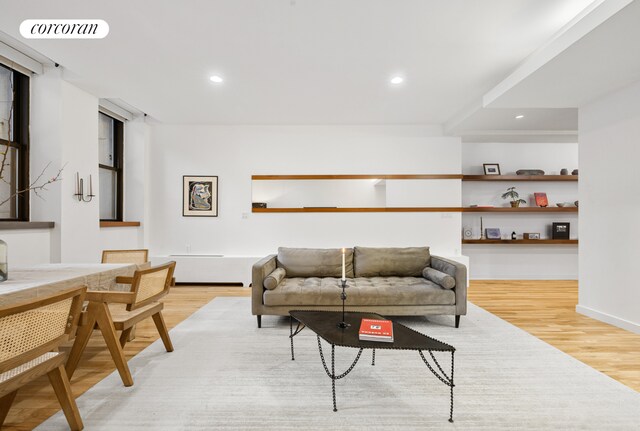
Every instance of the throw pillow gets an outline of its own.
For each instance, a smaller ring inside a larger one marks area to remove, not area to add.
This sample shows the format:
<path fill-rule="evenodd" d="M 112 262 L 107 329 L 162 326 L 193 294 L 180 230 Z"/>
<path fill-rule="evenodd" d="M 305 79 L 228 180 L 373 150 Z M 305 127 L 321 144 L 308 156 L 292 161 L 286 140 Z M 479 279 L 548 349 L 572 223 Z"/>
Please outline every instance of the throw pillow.
<path fill-rule="evenodd" d="M 286 271 L 282 268 L 277 268 L 273 271 L 264 279 L 263 284 L 264 288 L 271 290 L 275 289 L 282 280 L 286 275 Z"/>
<path fill-rule="evenodd" d="M 423 277 L 439 285 L 445 289 L 453 289 L 456 283 L 455 278 L 443 272 L 437 270 L 430 267 L 425 267 L 422 273 Z"/>

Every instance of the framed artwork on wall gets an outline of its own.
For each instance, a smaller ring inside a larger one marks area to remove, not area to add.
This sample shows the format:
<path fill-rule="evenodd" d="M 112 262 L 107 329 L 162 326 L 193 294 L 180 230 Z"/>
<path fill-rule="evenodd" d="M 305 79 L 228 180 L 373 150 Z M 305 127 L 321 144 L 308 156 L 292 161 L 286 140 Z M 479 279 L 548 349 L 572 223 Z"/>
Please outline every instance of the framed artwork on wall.
<path fill-rule="evenodd" d="M 187 176 L 186 174 L 183 178 L 183 216 L 188 217 L 218 217 L 218 176 Z"/>
<path fill-rule="evenodd" d="M 501 175 L 499 164 L 495 163 L 491 163 L 493 164 L 483 164 L 484 174 L 487 175 Z"/>

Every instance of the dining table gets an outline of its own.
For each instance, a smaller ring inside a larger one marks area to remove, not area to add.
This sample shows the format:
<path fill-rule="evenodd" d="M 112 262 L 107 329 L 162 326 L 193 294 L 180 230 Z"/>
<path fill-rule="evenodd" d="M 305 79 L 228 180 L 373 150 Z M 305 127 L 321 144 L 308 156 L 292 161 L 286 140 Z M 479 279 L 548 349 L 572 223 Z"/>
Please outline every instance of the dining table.
<path fill-rule="evenodd" d="M 130 284 L 120 284 L 118 280 L 130 279 L 137 269 L 147 269 L 150 264 L 94 264 L 54 263 L 52 264 L 24 265 L 10 268 L 8 279 L 0 284 L 0 308 L 4 308 L 27 302 L 35 301 L 41 298 L 81 286 L 87 286 L 88 291 L 122 291 L 130 289 Z M 133 382 L 123 351 L 116 337 L 112 318 L 107 302 L 94 293 L 92 297 L 97 299 L 88 300 L 79 325 L 97 325 L 100 329 L 119 373 L 126 386 L 131 386 Z M 76 337 L 65 367 L 70 380 L 87 344 L 79 343 Z"/>

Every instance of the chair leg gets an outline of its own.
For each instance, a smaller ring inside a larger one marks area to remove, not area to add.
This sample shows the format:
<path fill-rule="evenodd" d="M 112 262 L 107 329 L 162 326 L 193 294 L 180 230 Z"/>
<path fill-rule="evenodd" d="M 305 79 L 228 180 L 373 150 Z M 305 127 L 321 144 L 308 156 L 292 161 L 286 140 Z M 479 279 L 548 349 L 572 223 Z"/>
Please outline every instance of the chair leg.
<path fill-rule="evenodd" d="M 174 350 L 166 325 L 162 316 L 161 311 L 151 316 L 153 319 L 162 340 L 167 351 L 168 352 L 173 352 Z"/>
<path fill-rule="evenodd" d="M 0 428 L 1 428 L 6 418 L 12 404 L 17 394 L 17 389 L 1 398 L 0 399 Z"/>
<path fill-rule="evenodd" d="M 261 328 L 261 318 L 262 316 L 260 315 L 255 316 L 257 317 L 257 322 L 258 328 Z"/>
<path fill-rule="evenodd" d="M 125 386 L 133 386 L 133 380 L 125 357 L 119 342 L 107 303 L 91 303 L 96 305 L 96 321 L 101 331 L 103 337 L 114 361 L 117 369 Z"/>
<path fill-rule="evenodd" d="M 133 327 L 132 325 L 131 331 L 127 340 L 129 342 L 134 340 L 135 338 L 136 329 L 136 325 L 134 325 Z"/>
<path fill-rule="evenodd" d="M 134 328 L 133 326 L 122 331 L 119 340 L 121 347 L 124 348 L 127 342 L 131 340 L 131 334 Z"/>
<path fill-rule="evenodd" d="M 71 430 L 76 431 L 82 430 L 84 428 L 77 405 L 71 391 L 69 380 L 64 367 L 61 365 L 48 373 L 48 376 L 58 400 L 60 404 L 71 429 Z"/>
<path fill-rule="evenodd" d="M 461 316 L 459 315 L 455 315 L 455 328 L 459 328 L 460 320 Z"/>
<path fill-rule="evenodd" d="M 75 371 L 83 353 L 88 343 L 95 326 L 96 320 L 95 316 L 96 308 L 93 303 L 89 303 L 87 311 L 87 316 L 88 316 L 86 324 L 78 327 L 75 340 L 66 363 L 66 372 L 69 379 L 71 379 Z"/>

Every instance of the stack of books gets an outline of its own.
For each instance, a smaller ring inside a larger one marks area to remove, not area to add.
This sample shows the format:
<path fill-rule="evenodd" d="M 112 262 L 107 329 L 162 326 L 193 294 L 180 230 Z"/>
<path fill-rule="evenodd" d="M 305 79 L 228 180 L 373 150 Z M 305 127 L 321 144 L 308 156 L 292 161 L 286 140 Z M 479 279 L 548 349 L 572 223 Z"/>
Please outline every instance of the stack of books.
<path fill-rule="evenodd" d="M 359 334 L 359 340 L 365 341 L 393 342 L 393 324 L 391 320 L 362 319 Z"/>

